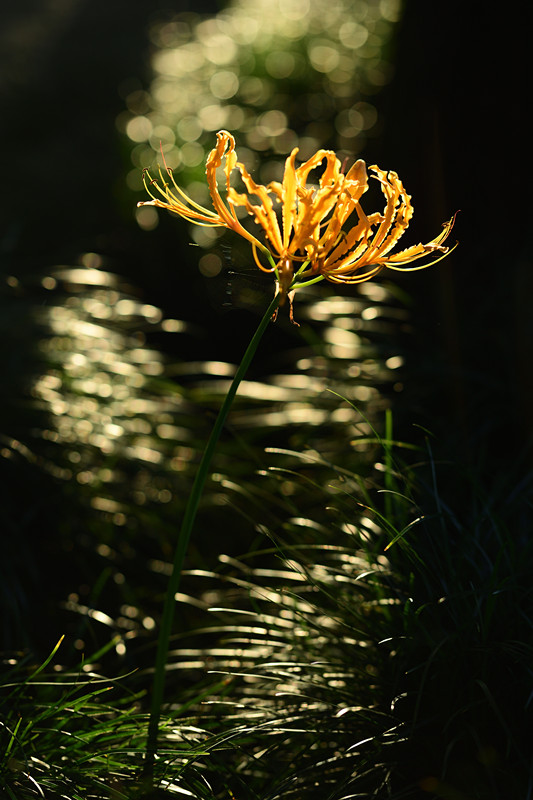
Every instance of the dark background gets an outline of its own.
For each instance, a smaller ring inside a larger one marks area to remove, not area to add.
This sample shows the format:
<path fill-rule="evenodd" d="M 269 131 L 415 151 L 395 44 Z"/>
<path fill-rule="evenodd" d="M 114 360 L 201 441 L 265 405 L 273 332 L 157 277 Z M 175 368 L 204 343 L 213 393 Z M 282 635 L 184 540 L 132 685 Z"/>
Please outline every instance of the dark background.
<path fill-rule="evenodd" d="M 533 288 L 531 257 L 527 247 L 531 226 L 531 199 L 526 188 L 530 148 L 527 102 L 531 91 L 527 36 L 531 13 L 516 2 L 498 7 L 476 3 L 448 2 L 427 3 L 408 1 L 398 37 L 395 79 L 384 99 L 387 124 L 380 147 L 409 179 L 414 198 L 426 198 L 417 204 L 417 219 L 426 231 L 433 220 L 460 208 L 456 230 L 461 247 L 432 273 L 418 273 L 412 287 L 418 299 L 416 322 L 421 335 L 417 339 L 430 370 L 432 408 L 438 408 L 443 438 L 451 437 L 463 459 L 475 459 L 478 469 L 484 464 L 490 477 L 494 470 L 510 470 L 531 441 L 533 322 L 529 299 Z"/>
<path fill-rule="evenodd" d="M 440 455 L 479 469 L 488 482 L 529 469 L 529 448 L 533 434 L 530 409 L 533 397 L 533 316 L 530 309 L 533 283 L 528 244 L 531 215 L 528 112 L 529 98 L 529 13 L 516 1 L 496 9 L 477 3 L 407 0 L 394 45 L 395 76 L 375 102 L 385 120 L 381 135 L 371 141 L 364 155 L 368 162 L 394 166 L 415 198 L 416 214 L 412 232 L 417 241 L 430 239 L 439 223 L 460 209 L 454 233 L 461 246 L 436 268 L 404 279 L 415 301 L 412 316 L 415 327 L 406 388 L 398 414 L 407 429 L 414 422 L 426 425 L 436 434 Z M 130 166 L 128 146 L 116 130 L 115 119 L 124 108 L 124 96 L 138 83 L 147 85 L 150 80 L 148 26 L 151 21 L 192 7 L 192 3 L 66 0 L 2 4 L 0 23 L 1 152 L 3 172 L 0 246 L 2 273 L 24 279 L 26 275 L 45 274 L 54 264 L 73 264 L 84 250 L 102 253 L 107 267 L 125 276 L 141 288 L 146 302 L 161 306 L 167 316 L 204 319 L 217 333 L 214 347 L 234 358 L 231 321 L 224 327 L 208 311 L 200 282 L 185 286 L 178 266 L 183 255 L 172 225 L 162 224 L 153 234 L 140 231 L 133 218 L 134 196 L 125 188 L 123 176 Z M 215 3 L 194 4 L 194 11 L 217 11 Z"/>

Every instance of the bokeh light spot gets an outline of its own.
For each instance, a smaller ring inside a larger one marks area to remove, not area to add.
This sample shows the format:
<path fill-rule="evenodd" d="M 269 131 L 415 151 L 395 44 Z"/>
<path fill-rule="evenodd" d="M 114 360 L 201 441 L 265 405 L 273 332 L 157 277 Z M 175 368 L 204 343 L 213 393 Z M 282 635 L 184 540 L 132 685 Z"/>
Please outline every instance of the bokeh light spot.
<path fill-rule="evenodd" d="M 309 57 L 312 65 L 317 71 L 325 73 L 330 72 L 338 66 L 340 56 L 337 48 L 329 44 L 318 43 L 313 45 L 309 49 Z"/>
<path fill-rule="evenodd" d="M 135 116 L 126 124 L 126 134 L 132 141 L 140 143 L 149 139 L 152 132 L 152 123 L 146 116 Z"/>
<path fill-rule="evenodd" d="M 201 274 L 205 277 L 209 278 L 214 277 L 220 273 L 222 269 L 222 260 L 217 254 L 206 254 L 199 260 L 198 267 Z"/>
<path fill-rule="evenodd" d="M 209 104 L 200 109 L 198 116 L 200 122 L 203 128 L 208 131 L 213 131 L 218 130 L 224 127 L 226 123 L 227 115 L 226 109 L 220 105 L 216 104 Z M 203 147 L 202 149 L 202 156 L 203 154 Z"/>
<path fill-rule="evenodd" d="M 183 141 L 188 142 L 196 141 L 199 138 L 203 131 L 203 127 L 200 123 L 198 118 L 194 116 L 188 116 L 180 120 L 177 126 L 177 132 L 179 136 Z"/>
<path fill-rule="evenodd" d="M 44 289 L 51 290 L 56 289 L 57 283 L 56 279 L 50 276 L 47 276 L 42 279 L 41 283 Z"/>
<path fill-rule="evenodd" d="M 159 225 L 159 217 L 155 207 L 143 206 L 135 209 L 135 218 L 140 228 L 147 231 L 153 230 Z"/>
<path fill-rule="evenodd" d="M 226 70 L 222 70 L 215 73 L 210 80 L 209 86 L 213 96 L 223 100 L 231 98 L 237 93 L 239 86 L 239 81 L 237 75 L 233 72 Z"/>
<path fill-rule="evenodd" d="M 359 23 L 350 20 L 350 21 L 345 22 L 340 26 L 338 35 L 341 42 L 344 46 L 350 49 L 358 49 L 364 45 L 368 38 L 368 29 Z"/>
<path fill-rule="evenodd" d="M 202 146 L 195 142 L 186 142 L 181 148 L 181 156 L 183 164 L 189 167 L 195 167 L 202 163 L 204 159 L 204 150 Z"/>
<path fill-rule="evenodd" d="M 275 51 L 267 54 L 265 61 L 265 67 L 268 73 L 275 79 L 281 79 L 289 77 L 292 73 L 295 67 L 295 58 L 292 53 L 284 51 Z"/>

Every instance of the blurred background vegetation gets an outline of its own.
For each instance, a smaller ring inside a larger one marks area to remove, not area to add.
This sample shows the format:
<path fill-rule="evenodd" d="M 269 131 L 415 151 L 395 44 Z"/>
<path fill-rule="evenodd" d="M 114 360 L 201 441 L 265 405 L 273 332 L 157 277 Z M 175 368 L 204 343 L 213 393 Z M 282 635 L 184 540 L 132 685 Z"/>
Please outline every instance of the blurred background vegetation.
<path fill-rule="evenodd" d="M 393 470 L 373 436 L 373 426 L 385 437 L 384 409 L 392 409 L 394 439 L 422 449 L 393 485 L 409 494 L 409 510 L 437 503 L 439 522 L 415 543 L 428 570 L 417 575 L 409 547 L 387 561 L 373 515 L 356 514 L 368 557 L 380 565 L 372 597 L 402 603 L 416 583 L 420 605 L 451 596 L 444 619 L 432 608 L 419 629 L 411 618 L 369 617 L 386 638 L 391 629 L 416 642 L 411 652 L 385 657 L 373 652 L 368 674 L 378 680 L 378 712 L 411 685 L 397 686 L 398 677 L 439 651 L 431 692 L 399 717 L 421 717 L 427 751 L 420 766 L 398 736 L 392 758 L 364 751 L 359 789 L 373 796 L 498 797 L 513 770 L 528 784 L 525 701 L 530 690 L 529 557 L 533 332 L 528 177 L 528 26 L 516 1 L 498 9 L 442 0 L 302 0 L 237 2 L 26 0 L 0 9 L 1 152 L 4 166 L 0 236 L 2 367 L 0 446 L 2 545 L 0 599 L 5 666 L 41 663 L 64 633 L 57 674 L 98 652 L 91 666 L 109 677 L 149 668 L 175 533 L 197 459 L 230 376 L 265 306 L 271 286 L 238 274 L 249 266 L 247 250 L 229 236 L 217 238 L 135 203 L 143 198 L 141 170 L 157 162 L 160 144 L 180 183 L 201 202 L 206 201 L 203 164 L 219 128 L 235 133 L 239 156 L 262 182 L 275 179 L 294 145 L 305 158 L 321 146 L 398 172 L 413 198 L 415 215 L 406 244 L 430 240 L 456 210 L 458 249 L 434 269 L 337 293 L 321 284 L 297 300 L 298 331 L 283 316 L 268 332 L 220 447 L 191 549 L 183 595 L 183 631 L 205 626 L 205 608 L 224 603 L 299 625 L 314 618 L 305 594 L 344 564 L 363 569 L 346 540 L 354 518 L 342 506 L 344 478 L 359 503 L 380 486 L 392 489 Z M 193 633 L 172 655 L 172 686 L 186 707 L 207 663 L 205 637 Z M 285 580 L 269 547 L 308 548 L 305 589 L 293 606 L 273 589 Z M 328 602 L 350 605 L 342 593 L 333 601 L 328 593 L 320 616 L 329 659 L 345 665 L 352 657 L 345 628 L 356 624 L 346 615 L 325 633 Z M 456 761 L 448 755 L 458 735 L 457 730 L 499 729 L 475 752 L 494 782 L 477 777 L 466 745 Z M 208 656 L 237 669 L 291 648 L 279 631 L 255 653 Z M 238 786 L 242 797 L 267 797 L 265 779 L 252 771 Z M 230 796 L 221 757 L 214 754 L 209 779 L 220 796 Z M 341 734 L 364 738 L 368 726 L 382 734 L 394 721 L 380 719 Z M 315 689 L 326 706 L 333 686 L 354 679 L 337 675 Z M 293 797 L 313 797 L 314 778 L 303 778 Z M 499 725 L 485 716 L 493 706 L 513 710 Z M 368 686 L 357 678 L 360 706 L 372 707 Z M 424 437 L 427 430 L 438 471 L 438 492 Z M 393 521 L 399 531 L 411 518 L 397 507 Z M 322 573 L 312 573 L 312 550 L 319 547 Z M 2 764 L 15 783 L 22 769 L 7 760 Z M 308 728 L 324 729 L 310 703 Z M 505 596 L 505 607 L 487 608 L 496 592 Z M 207 796 L 192 777 L 186 785 L 195 796 Z M 130 796 L 115 783 L 102 796 Z M 269 589 L 248 589 L 238 575 Z M 483 605 L 488 634 L 475 615 Z M 337 508 L 331 529 L 324 508 Z M 356 406 L 356 411 L 326 389 L 333 389 Z M 274 700 L 263 688 L 264 709 Z M 290 796 L 280 777 L 279 796 Z M 146 689 L 141 677 L 130 692 Z M 301 775 L 310 768 L 301 754 Z"/>
<path fill-rule="evenodd" d="M 38 274 L 60 264 L 74 264 L 85 252 L 97 252 L 109 267 L 142 288 L 145 300 L 178 317 L 206 310 L 204 284 L 189 275 L 185 292 L 181 262 L 190 239 L 172 219 L 161 219 L 157 231 L 146 233 L 134 222 L 138 167 L 152 161 L 165 131 L 147 132 L 130 120 L 148 115 L 148 126 L 171 129 L 175 142 L 209 148 L 216 128 L 233 123 L 241 150 L 259 154 L 269 170 L 272 157 L 292 148 L 295 132 L 311 150 L 319 143 L 399 171 L 415 201 L 414 237 L 426 238 L 452 212 L 460 208 L 456 229 L 462 250 L 437 270 L 416 276 L 408 288 L 416 298 L 416 324 L 426 326 L 413 343 L 429 370 L 439 368 L 443 391 L 433 391 L 431 410 L 437 399 L 446 441 L 476 438 L 468 433 L 471 420 L 479 420 L 481 410 L 492 435 L 483 437 L 515 451 L 515 442 L 529 437 L 531 335 L 525 303 L 530 289 L 526 246 L 528 203 L 523 174 L 527 138 L 524 51 L 519 11 L 499 15 L 459 4 L 338 3 L 327 27 L 311 15 L 309 3 L 296 4 L 291 24 L 260 25 L 267 43 L 257 36 L 259 3 L 227 9 L 226 29 L 241 13 L 241 45 L 226 53 L 221 69 L 202 52 L 189 68 L 187 87 L 165 101 L 165 81 L 179 85 L 179 66 L 167 66 L 181 41 L 191 37 L 189 48 L 209 48 L 210 22 L 196 35 L 194 13 L 217 14 L 220 6 L 179 3 L 115 3 L 110 7 L 80 2 L 26 2 L 2 9 L 2 145 L 12 173 L 3 193 L 2 249 L 5 274 Z M 237 98 L 227 96 L 235 87 L 220 88 L 210 105 L 231 110 L 230 115 L 217 113 L 196 139 L 184 122 L 206 105 L 213 72 L 235 75 L 236 63 L 247 82 Z M 283 58 L 268 72 L 270 51 L 291 53 L 295 63 L 289 77 L 277 77 Z M 195 180 L 201 180 L 203 151 L 189 146 L 189 167 Z M 253 114 L 264 117 L 252 136 L 238 134 Z M 430 381 L 414 381 L 417 396 L 440 379 L 435 374 Z M 310 41 L 315 60 L 302 67 L 302 52 Z M 274 106 L 280 114 L 263 119 Z M 365 60 L 350 57 L 361 50 Z"/>

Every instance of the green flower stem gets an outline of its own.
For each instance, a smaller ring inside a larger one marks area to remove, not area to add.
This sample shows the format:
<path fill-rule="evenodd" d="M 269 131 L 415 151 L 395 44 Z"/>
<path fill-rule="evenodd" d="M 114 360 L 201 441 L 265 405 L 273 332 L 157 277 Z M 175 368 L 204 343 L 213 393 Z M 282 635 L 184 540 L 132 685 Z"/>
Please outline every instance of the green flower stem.
<path fill-rule="evenodd" d="M 172 574 L 169 580 L 158 640 L 147 743 L 146 773 L 151 777 L 153 773 L 153 766 L 156 756 L 159 725 L 164 692 L 165 671 L 176 602 L 175 597 L 178 590 L 184 560 L 202 493 L 208 474 L 210 463 L 224 424 L 240 383 L 246 373 L 260 341 L 279 303 L 280 296 L 276 295 L 268 308 L 246 350 L 222 405 L 200 462 L 186 508 L 175 552 Z"/>

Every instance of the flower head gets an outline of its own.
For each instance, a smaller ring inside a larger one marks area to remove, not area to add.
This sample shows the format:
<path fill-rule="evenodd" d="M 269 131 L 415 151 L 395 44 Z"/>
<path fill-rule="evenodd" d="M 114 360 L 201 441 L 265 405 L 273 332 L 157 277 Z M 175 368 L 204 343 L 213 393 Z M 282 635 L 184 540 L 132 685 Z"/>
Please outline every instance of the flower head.
<path fill-rule="evenodd" d="M 420 269 L 443 258 L 451 250 L 443 244 L 454 224 L 454 217 L 443 225 L 443 230 L 427 244 L 417 244 L 395 253 L 391 252 L 407 228 L 413 213 L 411 200 L 397 174 L 371 166 L 372 175 L 380 184 L 385 200 L 385 210 L 366 215 L 359 200 L 369 187 L 365 161 L 357 160 L 345 175 L 339 160 L 333 151 L 320 150 L 300 166 L 296 166 L 297 147 L 287 159 L 282 180 L 263 185 L 256 183 L 243 164 L 237 161 L 234 136 L 225 131 L 217 133 L 217 144 L 206 160 L 206 175 L 214 211 L 202 207 L 187 196 L 175 182 L 171 169 L 160 170 L 161 184 L 146 171 L 144 175 L 145 187 L 153 199 L 145 203 L 165 208 L 198 225 L 225 227 L 236 232 L 251 243 L 256 264 L 263 271 L 275 273 L 281 305 L 301 285 L 324 279 L 337 283 L 358 283 L 372 278 L 384 267 L 399 270 Z M 264 242 L 249 232 L 241 223 L 235 210 L 242 206 L 262 230 Z M 216 174 L 224 159 L 226 201 L 220 196 Z M 230 184 L 233 170 L 237 170 L 246 191 L 240 192 Z M 318 183 L 308 183 L 311 171 L 322 168 Z M 427 256 L 430 260 L 414 267 L 407 266 Z M 259 252 L 268 258 L 270 267 L 260 261 Z"/>

